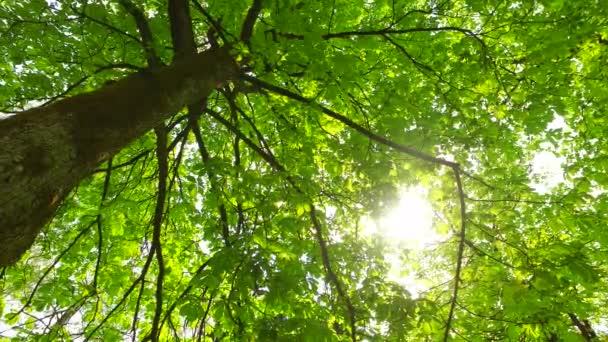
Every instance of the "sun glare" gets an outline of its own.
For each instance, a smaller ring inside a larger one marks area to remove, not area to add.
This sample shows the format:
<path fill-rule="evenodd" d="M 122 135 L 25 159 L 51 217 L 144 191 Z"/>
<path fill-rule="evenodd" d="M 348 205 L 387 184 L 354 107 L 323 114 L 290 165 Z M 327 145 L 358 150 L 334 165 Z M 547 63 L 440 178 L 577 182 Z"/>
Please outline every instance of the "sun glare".
<path fill-rule="evenodd" d="M 412 249 L 420 250 L 430 243 L 437 241 L 440 236 L 433 230 L 432 221 L 433 212 L 430 204 L 426 198 L 426 190 L 417 187 L 403 189 L 400 194 L 399 200 L 396 204 L 392 205 L 383 216 L 376 220 L 366 220 L 365 225 L 368 232 L 372 234 L 379 234 L 388 240 Z"/>
<path fill-rule="evenodd" d="M 368 217 L 363 222 L 366 234 L 370 236 L 374 235 L 382 237 L 386 242 L 387 246 L 384 255 L 385 259 L 391 266 L 388 276 L 389 279 L 401 284 L 415 297 L 428 288 L 428 281 L 418 278 L 416 274 L 407 272 L 408 267 L 400 256 L 404 248 L 414 253 L 421 252 L 441 239 L 441 235 L 436 232 L 433 227 L 433 209 L 427 198 L 427 191 L 421 187 L 412 187 L 401 190 L 398 202 L 388 206 L 387 210 L 381 217 L 375 220 Z"/>

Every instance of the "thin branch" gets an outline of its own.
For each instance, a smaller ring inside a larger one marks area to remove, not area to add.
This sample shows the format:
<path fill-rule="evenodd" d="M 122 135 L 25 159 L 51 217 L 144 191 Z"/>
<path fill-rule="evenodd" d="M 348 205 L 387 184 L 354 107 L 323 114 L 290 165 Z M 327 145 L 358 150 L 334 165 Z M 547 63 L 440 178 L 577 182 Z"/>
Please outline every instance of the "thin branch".
<path fill-rule="evenodd" d="M 466 199 L 470 201 L 477 202 L 481 202 L 498 203 L 502 202 L 513 203 L 520 203 L 540 205 L 561 205 L 564 204 L 560 201 L 549 201 L 551 200 L 543 201 L 528 200 L 513 198 L 491 199 L 482 199 L 467 197 Z"/>
<path fill-rule="evenodd" d="M 325 114 L 339 121 L 374 141 L 390 147 L 398 151 L 422 160 L 436 164 L 447 166 L 451 168 L 459 168 L 459 164 L 444 159 L 435 157 L 419 151 L 411 147 L 400 144 L 392 141 L 368 130 L 345 116 L 321 105 L 317 104 L 311 99 L 306 98 L 289 90 L 271 84 L 251 76 L 247 75 L 241 75 L 241 78 L 255 85 L 268 90 L 272 92 L 289 98 L 305 104 L 313 106 L 319 109 Z"/>
<path fill-rule="evenodd" d="M 242 308 L 241 301 L 233 299 L 235 291 L 235 283 L 238 275 L 241 270 L 245 258 L 241 258 L 235 269 L 231 273 L 230 289 L 227 296 L 224 302 L 226 306 L 226 311 L 229 317 L 238 327 L 236 337 L 243 337 L 244 326 L 240 315 L 234 316 L 232 312 L 232 309 L 230 304 L 236 302 L 238 308 L 237 310 Z"/>
<path fill-rule="evenodd" d="M 323 39 L 346 38 L 354 36 L 376 36 L 388 34 L 403 34 L 423 32 L 458 32 L 463 34 L 468 37 L 474 38 L 481 46 L 485 48 L 485 42 L 472 31 L 458 27 L 448 26 L 443 27 L 420 27 L 405 29 L 391 29 L 389 28 L 380 30 L 360 31 L 349 31 L 327 34 L 322 36 Z"/>
<path fill-rule="evenodd" d="M 229 87 L 225 87 L 224 93 L 225 97 L 229 103 L 230 109 L 231 119 L 234 125 L 238 127 L 238 113 L 244 114 L 241 109 L 237 106 L 235 98 L 235 93 L 230 90 Z M 238 136 L 235 136 L 233 142 L 234 164 L 236 172 L 235 178 L 239 178 L 240 176 L 241 157 L 240 146 L 240 140 Z M 237 199 L 237 218 L 236 235 L 240 234 L 241 230 L 243 229 L 245 218 L 244 219 L 242 201 Z M 257 127 L 255 127 L 251 121 L 248 121 L 253 128 L 258 134 Z M 265 141 L 264 141 L 262 136 L 261 145 L 263 146 Z M 267 147 L 268 153 L 272 155 L 272 153 Z M 262 135 L 258 135 L 259 138 Z"/>
<path fill-rule="evenodd" d="M 395 40 L 391 39 L 388 35 L 382 35 L 382 37 L 390 43 L 409 59 L 414 65 L 420 69 L 424 69 L 425 70 L 432 73 L 441 80 L 443 81 L 441 77 L 434 69 L 427 65 L 420 62 L 413 57 L 402 45 L 398 44 Z"/>
<path fill-rule="evenodd" d="M 210 24 L 218 35 L 223 41 L 224 43 L 228 43 L 228 41 L 225 36 L 228 35 L 234 39 L 235 37 L 223 28 L 218 20 L 215 20 L 202 6 L 197 0 L 192 0 L 192 4 L 193 3 L 196 10 L 200 12 Z"/>
<path fill-rule="evenodd" d="M 145 286 L 145 282 L 143 281 L 142 280 L 140 287 L 138 295 L 136 301 L 133 317 L 131 326 L 132 336 L 132 342 L 135 342 L 137 338 L 137 325 L 139 320 L 139 316 L 140 308 Z"/>
<path fill-rule="evenodd" d="M 207 306 L 204 313 L 203 317 L 201 317 L 201 323 L 199 331 L 197 335 L 197 340 L 198 342 L 202 341 L 202 337 L 205 336 L 206 320 L 211 307 L 212 302 L 215 298 L 217 291 L 215 291 L 215 293 L 209 296 L 209 299 L 207 303 Z"/>
<path fill-rule="evenodd" d="M 156 304 L 154 316 L 150 336 L 152 342 L 157 342 L 160 334 L 159 325 L 162 312 L 163 285 L 165 269 L 161 241 L 161 232 L 164 215 L 164 207 L 167 195 L 168 162 L 167 161 L 168 154 L 167 147 L 167 132 L 163 125 L 155 129 L 157 141 L 156 152 L 158 163 L 158 191 L 153 222 L 153 235 L 151 248 L 154 249 L 158 265 L 158 271 L 155 296 L 156 298 Z"/>
<path fill-rule="evenodd" d="M 151 149 L 147 149 L 137 154 L 131 158 L 127 161 L 123 163 L 114 166 L 110 169 L 114 170 L 127 166 L 135 164 L 138 160 L 142 158 L 147 156 L 152 150 Z M 108 170 L 106 169 L 98 169 L 94 171 L 94 173 L 105 172 Z"/>
<path fill-rule="evenodd" d="M 171 179 L 167 188 L 167 192 L 171 193 L 173 186 L 178 182 L 180 186 L 180 194 L 183 198 L 184 195 L 181 188 L 181 181 L 179 173 L 179 168 L 182 162 L 186 145 L 188 138 L 185 134 L 181 140 L 181 144 L 177 152 L 177 155 L 172 158 L 173 164 L 169 167 L 169 171 L 172 175 Z M 167 203 L 167 210 L 169 210 L 169 203 Z M 184 129 L 189 133 L 189 128 Z M 174 151 L 169 149 L 168 149 L 168 151 Z"/>
<path fill-rule="evenodd" d="M 91 21 L 112 31 L 124 36 L 140 44 L 143 43 L 137 37 L 121 30 L 101 20 L 92 17 L 88 15 L 83 11 L 83 12 L 78 11 L 74 6 L 71 6 L 72 11 L 81 17 L 85 18 Z"/>
<path fill-rule="evenodd" d="M 83 307 L 86 302 L 92 295 L 88 294 L 79 299 L 74 303 L 64 310 L 60 311 L 60 315 L 57 319 L 55 323 L 45 332 L 46 337 L 50 340 L 56 340 L 62 332 L 62 328 L 66 326 L 70 319 Z"/>
<path fill-rule="evenodd" d="M 218 121 L 227 128 L 231 131 L 237 136 L 259 155 L 271 166 L 276 170 L 282 172 L 286 171 L 284 167 L 271 155 L 258 146 L 250 139 L 227 120 L 222 117 L 217 113 L 208 108 L 204 111 Z"/>
<path fill-rule="evenodd" d="M 95 223 L 95 221 L 93 221 L 78 233 L 72 241 L 57 257 L 49 267 L 44 271 L 42 275 L 36 283 L 24 305 L 18 311 L 11 315 L 10 319 L 11 319 L 24 312 L 24 311 L 31 303 L 39 287 L 51 270 L 53 270 L 57 264 L 62 258 L 84 235 Z"/>
<path fill-rule="evenodd" d="M 584 320 L 582 321 L 573 313 L 568 313 L 568 315 L 573 324 L 575 325 L 586 342 L 587 341 L 591 341 L 597 336 L 595 332 L 590 325 L 588 321 Z"/>
<path fill-rule="evenodd" d="M 193 280 L 203 272 L 209 264 L 213 258 L 209 258 L 201 265 L 197 269 L 191 279 L 188 286 L 184 290 L 180 295 L 171 305 L 166 312 L 161 323 L 160 327 L 162 330 L 162 327 L 167 318 L 170 318 L 171 314 L 181 300 L 186 297 L 193 288 L 194 287 Z"/>
<path fill-rule="evenodd" d="M 499 310 L 492 314 L 488 315 L 481 314 L 473 311 L 467 307 L 460 303 L 457 303 L 457 306 L 466 312 L 476 317 L 482 318 L 485 320 L 501 322 L 509 323 L 517 325 L 534 324 L 542 324 L 543 322 L 542 320 L 534 321 L 521 321 L 511 320 L 502 318 L 498 318 L 495 316 L 502 316 L 505 311 Z"/>
<path fill-rule="evenodd" d="M 350 325 L 351 339 L 353 342 L 357 342 L 356 331 L 356 322 L 355 309 L 349 296 L 345 292 L 337 275 L 333 270 L 330 262 L 327 244 L 323 236 L 322 227 L 316 214 L 316 210 L 314 206 L 310 204 L 310 216 L 315 232 L 316 238 L 321 250 L 321 256 L 326 273 L 330 281 L 335 286 L 339 298 L 346 304 Z"/>
<path fill-rule="evenodd" d="M 500 264 L 513 269 L 518 269 L 515 266 L 507 262 L 503 261 L 498 258 L 493 256 L 487 252 L 478 247 L 471 241 L 467 239 L 465 239 L 465 244 L 474 251 L 478 253 L 479 255 L 488 257 L 490 259 Z"/>
<path fill-rule="evenodd" d="M 102 320 L 85 338 L 85 342 L 90 340 L 96 333 L 123 304 L 138 284 L 143 281 L 147 273 L 153 257 L 155 251 L 153 248 L 149 253 L 140 275 L 131 285 L 123 295 L 123 296 L 119 301 Z"/>
<path fill-rule="evenodd" d="M 461 274 L 466 234 L 466 216 L 465 195 L 463 189 L 460 172 L 458 167 L 453 167 L 455 177 L 458 190 L 460 206 L 461 226 L 460 231 L 458 235 L 459 241 L 457 256 L 456 268 L 454 280 L 454 284 L 449 313 L 448 316 L 444 333 L 444 337 L 443 341 L 447 342 L 448 340 L 456 304 L 459 288 L 459 284 L 461 280 Z"/>
<path fill-rule="evenodd" d="M 470 30 L 451 26 L 445 26 L 443 27 L 420 27 L 405 29 L 397 29 L 387 28 L 379 30 L 359 31 L 347 31 L 335 33 L 330 33 L 322 35 L 321 38 L 325 40 L 334 39 L 344 39 L 353 37 L 372 36 L 380 36 L 390 34 L 404 34 L 424 32 L 457 32 L 474 39 L 485 49 L 486 45 L 484 41 L 477 34 Z M 295 39 L 300 40 L 304 39 L 304 35 L 291 33 L 277 32 L 273 29 L 266 31 L 276 36 L 280 36 L 287 39 Z"/>
<path fill-rule="evenodd" d="M 222 231 L 222 237 L 226 246 L 230 246 L 230 235 L 228 223 L 228 217 L 225 205 L 221 197 L 221 192 L 219 190 L 215 174 L 213 173 L 209 163 L 210 159 L 210 156 L 204 143 L 200 129 L 196 118 L 191 118 L 190 121 L 191 129 L 195 136 L 201 158 L 205 166 L 206 171 L 210 184 L 212 193 L 218 196 L 218 210 L 220 214 L 220 220 Z"/>
<path fill-rule="evenodd" d="M 467 171 L 461 169 L 460 171 L 462 174 L 463 175 L 485 186 L 490 189 L 495 190 L 498 188 L 494 186 L 487 183 L 487 182 L 480 178 L 467 172 Z"/>
<path fill-rule="evenodd" d="M 95 291 L 97 291 L 98 275 L 100 268 L 101 259 L 103 247 L 103 235 L 101 218 L 101 214 L 98 214 L 96 218 L 97 231 L 98 237 L 98 242 L 97 246 L 98 252 L 94 275 L 93 282 L 93 287 Z M 102 194 L 100 202 L 100 209 L 103 207 L 109 190 L 110 183 L 112 171 L 112 164 L 114 158 L 110 157 L 107 163 L 106 174 L 103 187 Z"/>
<path fill-rule="evenodd" d="M 317 241 L 320 245 L 324 267 L 329 279 L 336 288 L 339 298 L 344 301 L 347 308 L 351 330 L 351 337 L 353 342 L 356 342 L 356 328 L 355 309 L 350 299 L 344 290 L 337 276 L 332 270 L 327 249 L 327 245 L 323 237 L 321 225 L 316 215 L 314 206 L 311 202 L 310 211 L 311 219 L 315 228 L 315 234 Z M 274 156 L 263 150 L 243 134 L 240 130 L 218 114 L 207 108 L 206 112 L 230 130 L 266 161 L 271 167 L 280 172 L 285 173 L 285 168 L 278 162 Z M 290 175 L 285 174 L 287 180 L 301 195 L 306 193 L 300 188 L 299 188 L 294 180 Z"/>
<path fill-rule="evenodd" d="M 257 138 L 260 142 L 261 146 L 271 155 L 273 154 L 268 143 L 261 132 L 255 124 L 251 117 L 250 117 L 239 107 L 235 104 L 235 108 L 238 112 L 252 128 Z"/>

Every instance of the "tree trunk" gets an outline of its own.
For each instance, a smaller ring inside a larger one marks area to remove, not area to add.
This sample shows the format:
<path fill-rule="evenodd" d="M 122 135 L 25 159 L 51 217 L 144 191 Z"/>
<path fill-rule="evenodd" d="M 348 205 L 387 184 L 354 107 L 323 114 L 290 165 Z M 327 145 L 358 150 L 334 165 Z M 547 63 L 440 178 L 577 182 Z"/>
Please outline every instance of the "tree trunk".
<path fill-rule="evenodd" d="M 90 174 L 102 162 L 188 104 L 207 96 L 217 87 L 236 75 L 237 67 L 226 49 L 212 49 L 202 53 L 186 58 L 170 66 L 134 74 L 96 91 L 71 97 L 44 107 L 32 109 L 0 121 L 0 266 L 12 265 L 30 248 L 41 229 L 52 217 L 61 201 L 82 179 Z"/>

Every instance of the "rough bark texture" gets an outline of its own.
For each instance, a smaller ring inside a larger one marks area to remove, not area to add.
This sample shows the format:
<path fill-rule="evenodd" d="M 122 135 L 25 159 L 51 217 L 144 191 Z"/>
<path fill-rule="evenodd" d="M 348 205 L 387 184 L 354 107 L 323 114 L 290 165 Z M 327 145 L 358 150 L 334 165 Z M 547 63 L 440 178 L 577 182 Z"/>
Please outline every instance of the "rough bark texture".
<path fill-rule="evenodd" d="M 206 96 L 217 87 L 236 75 L 237 67 L 226 49 L 214 49 L 183 59 L 170 66 L 153 71 L 135 74 L 96 91 L 71 97 L 48 106 L 30 110 L 0 121 L 0 266 L 12 265 L 29 249 L 42 228 L 52 217 L 64 197 L 100 163 L 186 105 Z"/>

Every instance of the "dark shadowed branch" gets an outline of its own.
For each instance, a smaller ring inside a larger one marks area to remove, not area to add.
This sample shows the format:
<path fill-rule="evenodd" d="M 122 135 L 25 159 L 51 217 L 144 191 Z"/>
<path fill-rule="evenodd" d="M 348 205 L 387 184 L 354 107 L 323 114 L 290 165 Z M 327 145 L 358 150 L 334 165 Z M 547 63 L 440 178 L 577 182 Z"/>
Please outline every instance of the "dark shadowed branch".
<path fill-rule="evenodd" d="M 178 59 L 186 55 L 196 53 L 196 48 L 191 20 L 188 0 L 170 0 L 168 3 L 168 9 L 173 49 L 175 54 L 174 59 Z"/>
<path fill-rule="evenodd" d="M 163 287 L 165 268 L 162 250 L 161 234 L 164 217 L 165 203 L 167 199 L 167 188 L 168 170 L 167 129 L 163 123 L 154 128 L 156 139 L 156 157 L 158 165 L 157 188 L 156 204 L 152 223 L 153 227 L 152 242 L 145 269 L 147 271 L 153 255 L 156 256 L 158 271 L 156 282 L 155 298 L 156 300 L 154 313 L 151 330 L 149 334 L 144 340 L 150 340 L 153 342 L 157 342 L 160 334 L 159 328 L 162 311 L 163 297 Z M 149 67 L 154 69 L 160 67 L 162 63 L 155 50 L 154 45 L 154 38 L 148 22 L 143 12 L 133 3 L 129 0 L 120 0 L 121 4 L 125 9 L 134 19 L 141 37 L 147 62 Z M 134 331 L 136 326 L 139 306 L 145 283 L 145 273 L 142 271 L 141 282 L 141 288 L 137 301 L 136 310 L 132 325 Z"/>
<path fill-rule="evenodd" d="M 227 35 L 233 38 L 234 41 L 236 38 L 222 27 L 219 20 L 217 20 L 212 16 L 209 13 L 197 0 L 192 0 L 195 9 L 202 14 L 209 23 L 218 36 L 222 39 L 224 43 L 228 43 Z"/>
<path fill-rule="evenodd" d="M 163 294 L 163 285 L 165 269 L 162 251 L 161 236 L 162 227 L 164 218 L 165 204 L 167 197 L 168 162 L 167 139 L 167 132 L 164 126 L 155 128 L 157 141 L 156 154 L 158 162 L 158 190 L 153 221 L 153 235 L 151 248 L 155 250 L 158 267 L 158 272 L 156 284 L 156 293 L 155 291 L 156 302 L 155 311 L 151 331 L 149 336 L 152 342 L 157 342 L 160 334 L 159 325 L 162 312 Z"/>
<path fill-rule="evenodd" d="M 253 2 L 247 13 L 246 17 L 243 24 L 241 33 L 240 37 L 241 41 L 248 45 L 253 33 L 254 27 L 257 19 L 262 9 L 262 0 L 253 0 Z"/>
<path fill-rule="evenodd" d="M 154 46 L 154 39 L 148 22 L 146 18 L 144 13 L 133 3 L 129 0 L 120 0 L 121 4 L 125 9 L 134 19 L 140 35 L 142 39 L 141 41 L 149 67 L 156 68 L 162 64 L 155 51 Z"/>

